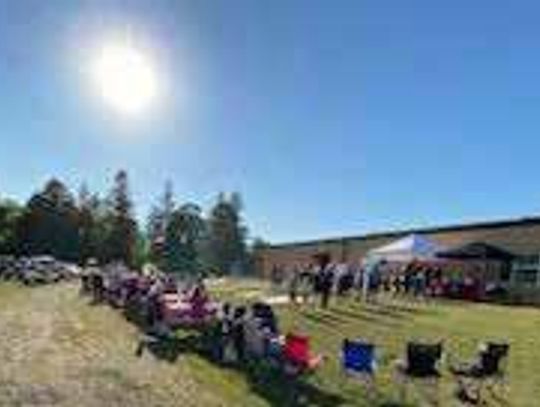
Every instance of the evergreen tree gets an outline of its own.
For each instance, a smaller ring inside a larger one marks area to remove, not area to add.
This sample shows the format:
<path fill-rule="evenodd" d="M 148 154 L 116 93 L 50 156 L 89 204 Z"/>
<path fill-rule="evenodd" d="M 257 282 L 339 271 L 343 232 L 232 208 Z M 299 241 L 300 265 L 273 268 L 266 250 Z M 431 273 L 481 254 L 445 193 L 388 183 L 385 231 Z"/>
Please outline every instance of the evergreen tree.
<path fill-rule="evenodd" d="M 219 194 L 217 202 L 211 210 L 208 221 L 208 252 L 209 260 L 214 268 L 220 272 L 227 274 L 244 272 L 246 263 L 246 246 L 245 242 L 247 231 L 243 225 L 240 213 L 242 209 L 242 203 L 239 193 L 232 193 L 229 199 L 223 194 Z"/>
<path fill-rule="evenodd" d="M 19 236 L 22 252 L 31 255 L 51 255 L 64 260 L 76 261 L 79 257 L 79 248 L 78 211 L 73 197 L 65 185 L 58 180 L 52 179 L 47 183 L 42 191 L 32 196 L 28 202 L 20 223 Z"/>
<path fill-rule="evenodd" d="M 202 218 L 200 207 L 194 204 L 189 203 L 181 206 L 172 212 L 170 221 L 167 227 L 163 250 L 163 268 L 169 272 L 180 273 L 186 275 L 193 275 L 200 271 L 199 245 L 204 232 L 205 224 Z"/>
<path fill-rule="evenodd" d="M 257 237 L 253 241 L 249 248 L 248 255 L 248 264 L 247 271 L 252 275 L 262 275 L 264 268 L 264 259 L 262 255 L 263 251 L 270 245 L 261 238 Z"/>
<path fill-rule="evenodd" d="M 134 264 L 135 247 L 137 239 L 137 224 L 133 214 L 133 204 L 130 197 L 128 177 L 127 173 L 123 169 L 116 174 L 113 187 L 107 202 L 107 211 L 105 220 L 107 224 L 107 234 L 106 247 L 104 248 L 106 261 L 121 261 L 130 266 Z"/>
<path fill-rule="evenodd" d="M 106 244 L 105 239 L 107 231 L 106 221 L 107 219 L 104 213 L 103 205 L 97 194 L 90 194 L 87 186 L 83 183 L 79 191 L 78 203 L 79 217 L 79 237 L 80 241 L 79 262 L 83 264 L 91 258 L 103 260 L 103 250 Z"/>
<path fill-rule="evenodd" d="M 163 252 L 166 236 L 167 228 L 171 220 L 172 215 L 175 208 L 173 189 L 172 183 L 168 180 L 165 185 L 164 193 L 159 202 L 158 205 L 152 207 L 147 220 L 147 233 L 149 248 L 149 253 L 150 259 L 161 267 L 163 267 Z"/>
<path fill-rule="evenodd" d="M 16 202 L 8 199 L 0 200 L 0 254 L 16 254 L 18 249 L 17 232 L 17 226 L 23 214 L 23 208 Z"/>

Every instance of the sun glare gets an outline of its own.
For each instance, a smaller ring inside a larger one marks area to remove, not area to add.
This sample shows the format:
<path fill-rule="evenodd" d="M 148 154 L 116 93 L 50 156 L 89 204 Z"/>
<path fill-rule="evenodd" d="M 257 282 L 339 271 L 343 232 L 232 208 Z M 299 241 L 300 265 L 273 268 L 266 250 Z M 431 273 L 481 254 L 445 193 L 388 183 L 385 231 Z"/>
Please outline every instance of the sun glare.
<path fill-rule="evenodd" d="M 110 44 L 101 48 L 95 57 L 92 68 L 92 75 L 98 90 L 106 103 L 120 112 L 128 114 L 138 114 L 148 108 L 156 97 L 157 89 L 156 74 L 152 65 L 147 56 L 132 46 L 115 44 Z"/>

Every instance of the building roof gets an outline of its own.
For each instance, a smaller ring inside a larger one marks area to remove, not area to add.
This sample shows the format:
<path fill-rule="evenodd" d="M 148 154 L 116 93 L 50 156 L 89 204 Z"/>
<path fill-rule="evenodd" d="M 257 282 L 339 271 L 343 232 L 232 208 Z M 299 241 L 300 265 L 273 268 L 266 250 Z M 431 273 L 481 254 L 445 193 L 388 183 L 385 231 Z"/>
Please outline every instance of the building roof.
<path fill-rule="evenodd" d="M 345 241 L 354 241 L 398 237 L 410 234 L 428 234 L 444 232 L 455 232 L 472 230 L 477 229 L 495 229 L 513 227 L 532 226 L 536 226 L 540 225 L 540 216 L 527 217 L 494 221 L 487 221 L 453 225 L 428 227 L 424 228 L 414 228 L 384 232 L 370 233 L 363 235 L 338 237 L 325 239 L 315 239 L 303 241 L 289 242 L 276 244 L 272 244 L 267 248 L 274 249 L 316 245 L 323 244 L 342 243 Z"/>

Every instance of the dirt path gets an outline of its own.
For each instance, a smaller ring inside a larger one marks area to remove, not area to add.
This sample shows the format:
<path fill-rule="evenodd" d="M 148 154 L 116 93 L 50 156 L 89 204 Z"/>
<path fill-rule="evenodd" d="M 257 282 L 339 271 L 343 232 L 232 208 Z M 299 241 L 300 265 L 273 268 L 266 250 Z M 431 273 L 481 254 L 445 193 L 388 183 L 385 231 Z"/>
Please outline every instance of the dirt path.
<path fill-rule="evenodd" d="M 134 354 L 138 338 L 136 330 L 121 317 L 118 312 L 103 306 L 91 306 L 78 296 L 76 287 L 65 284 L 31 289 L 7 286 L 0 289 L 0 406 L 165 406 L 220 405 L 218 397 L 194 382 L 189 367 L 179 361 L 172 363 L 156 360 L 150 354 L 137 358 Z"/>

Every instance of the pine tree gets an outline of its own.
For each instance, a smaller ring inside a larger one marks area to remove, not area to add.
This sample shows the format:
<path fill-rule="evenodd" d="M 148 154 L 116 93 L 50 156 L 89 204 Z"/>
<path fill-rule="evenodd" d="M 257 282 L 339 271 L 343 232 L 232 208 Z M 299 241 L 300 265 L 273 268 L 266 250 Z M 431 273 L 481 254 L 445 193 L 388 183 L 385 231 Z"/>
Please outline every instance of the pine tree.
<path fill-rule="evenodd" d="M 103 259 L 102 250 L 105 246 L 106 225 L 105 224 L 106 218 L 103 213 L 103 205 L 97 194 L 91 194 L 84 182 L 80 187 L 78 199 L 79 223 L 79 236 L 80 242 L 79 263 L 84 264 L 88 259 L 92 258 L 101 260 Z"/>
<path fill-rule="evenodd" d="M 109 261 L 121 261 L 130 266 L 134 264 L 135 256 L 135 248 L 137 240 L 137 224 L 133 214 L 133 204 L 130 197 L 128 177 L 127 173 L 123 169 L 116 174 L 113 187 L 110 194 L 107 204 L 107 213 L 106 218 L 108 233 L 106 248 L 106 259 Z"/>
<path fill-rule="evenodd" d="M 194 204 L 189 203 L 181 206 L 172 212 L 171 218 L 167 227 L 163 250 L 163 266 L 166 271 L 186 275 L 195 275 L 201 270 L 201 266 L 199 252 L 200 242 L 204 232 L 205 224 L 202 218 L 200 207 Z"/>
<path fill-rule="evenodd" d="M 33 195 L 27 204 L 19 228 L 19 238 L 23 254 L 33 255 L 51 255 L 64 260 L 76 261 L 79 257 L 79 214 L 73 197 L 65 185 L 57 179 L 51 179 L 41 192 Z"/>
<path fill-rule="evenodd" d="M 245 268 L 246 256 L 246 249 L 245 240 L 247 232 L 245 228 L 242 224 L 240 213 L 242 208 L 241 199 L 239 193 L 233 193 L 229 199 L 223 194 L 219 194 L 217 202 L 211 211 L 208 221 L 208 257 L 212 265 L 218 272 L 227 274 L 243 272 Z"/>
<path fill-rule="evenodd" d="M 167 181 L 165 185 L 164 192 L 157 206 L 153 206 L 147 220 L 147 234 L 149 245 L 150 259 L 161 267 L 163 267 L 162 261 L 163 253 L 163 249 L 165 242 L 168 225 L 171 221 L 172 214 L 175 209 L 173 186 L 171 182 Z"/>
<path fill-rule="evenodd" d="M 18 250 L 17 231 L 17 227 L 23 214 L 23 208 L 15 201 L 7 199 L 2 199 L 0 202 L 0 254 L 16 254 Z"/>

